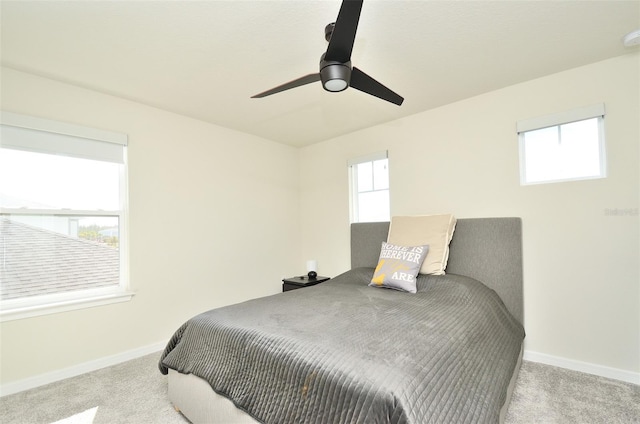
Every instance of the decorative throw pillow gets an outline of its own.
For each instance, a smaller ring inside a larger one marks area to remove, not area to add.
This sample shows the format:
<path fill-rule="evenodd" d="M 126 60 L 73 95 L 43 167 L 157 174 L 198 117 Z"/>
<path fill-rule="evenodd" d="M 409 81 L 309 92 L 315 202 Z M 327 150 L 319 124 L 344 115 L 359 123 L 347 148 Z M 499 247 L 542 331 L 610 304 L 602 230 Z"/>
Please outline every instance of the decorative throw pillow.
<path fill-rule="evenodd" d="M 455 229 L 456 219 L 452 214 L 442 214 L 440 215 L 406 216 L 396 216 L 392 217 L 387 241 L 394 244 L 408 246 L 429 245 L 429 255 L 421 266 L 420 273 L 427 274 L 443 275 L 447 264 L 449 253 L 449 246 Z"/>
<path fill-rule="evenodd" d="M 369 286 L 390 288 L 405 291 L 412 293 L 416 293 L 416 277 L 424 260 L 429 250 L 429 246 L 425 245 L 408 247 L 395 245 L 387 242 L 382 242 L 380 257 L 372 279 Z"/>

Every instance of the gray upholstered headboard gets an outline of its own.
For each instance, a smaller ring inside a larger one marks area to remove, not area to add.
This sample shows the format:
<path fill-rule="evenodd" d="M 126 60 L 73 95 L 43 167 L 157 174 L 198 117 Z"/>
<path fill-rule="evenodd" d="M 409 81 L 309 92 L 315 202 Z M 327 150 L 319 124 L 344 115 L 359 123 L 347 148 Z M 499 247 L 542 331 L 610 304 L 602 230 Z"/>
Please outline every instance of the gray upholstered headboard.
<path fill-rule="evenodd" d="M 519 322 L 523 324 L 523 278 L 522 255 L 522 224 L 520 218 L 475 218 L 471 219 L 458 219 L 451 244 L 446 273 L 465 275 L 477 279 L 497 292 L 510 312 Z M 351 267 L 376 267 L 380 254 L 381 242 L 387 240 L 389 222 L 351 224 Z"/>

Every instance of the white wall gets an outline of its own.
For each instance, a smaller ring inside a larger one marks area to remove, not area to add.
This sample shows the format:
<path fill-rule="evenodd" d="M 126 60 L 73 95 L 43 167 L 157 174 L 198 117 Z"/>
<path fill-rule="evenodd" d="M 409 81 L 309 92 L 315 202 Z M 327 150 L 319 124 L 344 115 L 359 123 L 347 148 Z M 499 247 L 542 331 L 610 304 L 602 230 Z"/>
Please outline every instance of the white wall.
<path fill-rule="evenodd" d="M 319 274 L 335 275 L 349 268 L 349 224 L 347 159 L 386 149 L 390 152 L 391 215 L 443 213 L 450 212 L 459 217 L 519 216 L 523 218 L 526 350 L 531 358 L 548 356 L 620 371 L 636 380 L 640 369 L 640 312 L 639 223 L 640 57 L 636 53 L 556 74 L 482 95 L 382 125 L 360 131 L 302 149 L 299 160 L 314 167 L 301 167 L 302 258 L 317 258 Z M 604 179 L 520 187 L 518 145 L 515 127 L 519 120 L 594 104 L 605 102 L 607 112 L 605 120 L 609 177 Z M 635 215 L 607 216 L 606 209 L 634 209 Z"/>
<path fill-rule="evenodd" d="M 121 99 L 4 68 L 2 72 L 2 110 L 129 134 L 130 244 L 130 277 L 135 296 L 130 302 L 1 323 L 1 381 L 4 385 L 166 341 L 182 322 L 195 314 L 215 307 L 281 291 L 281 278 L 296 269 L 299 246 L 298 182 L 288 174 L 298 163 L 298 150 L 268 141 Z"/>

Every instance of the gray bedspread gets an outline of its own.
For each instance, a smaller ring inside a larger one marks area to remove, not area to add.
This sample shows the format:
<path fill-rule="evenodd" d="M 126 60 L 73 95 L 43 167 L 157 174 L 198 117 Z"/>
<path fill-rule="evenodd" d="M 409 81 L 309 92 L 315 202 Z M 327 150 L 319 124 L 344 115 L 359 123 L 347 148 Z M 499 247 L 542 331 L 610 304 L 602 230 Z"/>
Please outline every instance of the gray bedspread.
<path fill-rule="evenodd" d="M 367 286 L 373 274 L 373 268 L 357 268 L 319 285 L 212 310 L 194 317 L 176 331 L 163 353 L 159 366 L 164 375 L 171 368 L 182 373 L 191 373 L 208 381 L 216 392 L 231 399 L 237 407 L 264 423 L 497 423 L 512 373 L 516 365 L 524 335 L 524 329 L 508 312 L 496 294 L 478 281 L 458 275 L 418 276 L 418 293 L 413 294 Z"/>

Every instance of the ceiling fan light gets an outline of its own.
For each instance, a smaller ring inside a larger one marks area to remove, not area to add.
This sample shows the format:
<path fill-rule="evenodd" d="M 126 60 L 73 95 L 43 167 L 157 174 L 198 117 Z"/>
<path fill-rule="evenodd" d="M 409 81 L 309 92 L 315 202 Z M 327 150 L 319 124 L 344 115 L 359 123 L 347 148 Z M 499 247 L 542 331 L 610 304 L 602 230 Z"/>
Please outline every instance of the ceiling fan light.
<path fill-rule="evenodd" d="M 324 83 L 324 88 L 328 91 L 333 92 L 337 92 L 342 91 L 346 89 L 348 85 L 347 82 L 341 79 L 333 79 L 325 82 Z"/>
<path fill-rule="evenodd" d="M 640 45 L 640 29 L 638 29 L 627 34 L 623 39 L 623 43 L 625 47 L 630 47 L 638 45 Z"/>
<path fill-rule="evenodd" d="M 321 64 L 320 74 L 322 83 L 325 90 L 332 92 L 337 92 L 345 90 L 349 86 L 350 76 L 351 74 L 350 61 L 345 64 L 336 62 L 330 63 L 322 61 Z"/>

